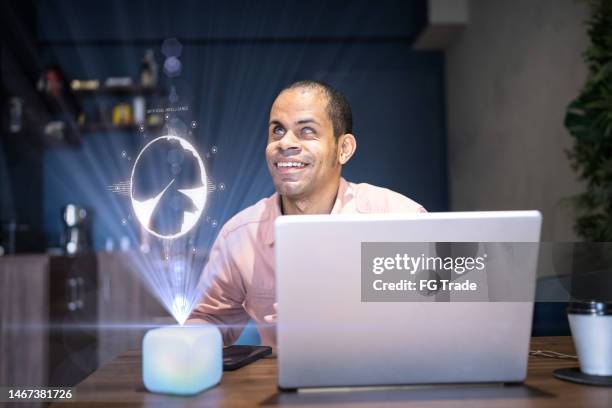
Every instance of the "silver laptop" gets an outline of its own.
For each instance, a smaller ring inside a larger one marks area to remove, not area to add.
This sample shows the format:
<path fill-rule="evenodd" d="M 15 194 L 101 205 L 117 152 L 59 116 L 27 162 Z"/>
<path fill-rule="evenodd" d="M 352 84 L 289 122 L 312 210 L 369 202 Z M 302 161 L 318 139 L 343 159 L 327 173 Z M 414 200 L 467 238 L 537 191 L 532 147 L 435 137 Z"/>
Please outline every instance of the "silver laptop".
<path fill-rule="evenodd" d="M 331 387 L 484 382 L 522 382 L 526 377 L 537 263 L 537 244 L 535 256 L 527 257 L 518 268 L 513 265 L 505 265 L 514 282 L 523 282 L 529 287 L 527 298 L 516 301 L 489 302 L 485 301 L 362 301 L 361 251 L 363 242 L 425 243 L 448 242 L 539 242 L 542 216 L 538 211 L 512 211 L 508 212 L 468 212 L 403 215 L 360 215 L 283 216 L 276 221 L 276 263 L 278 314 L 277 328 L 278 360 L 278 385 L 282 390 L 311 387 Z"/>

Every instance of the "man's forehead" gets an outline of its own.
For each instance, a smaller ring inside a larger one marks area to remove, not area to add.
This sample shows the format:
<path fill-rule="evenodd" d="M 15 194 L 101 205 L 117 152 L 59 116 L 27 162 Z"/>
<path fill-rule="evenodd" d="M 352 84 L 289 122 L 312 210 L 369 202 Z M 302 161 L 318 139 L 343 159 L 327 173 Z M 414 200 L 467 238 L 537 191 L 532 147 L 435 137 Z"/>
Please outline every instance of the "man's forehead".
<path fill-rule="evenodd" d="M 327 99 L 323 91 L 314 88 L 298 88 L 294 89 L 289 89 L 281 92 L 274 102 L 271 109 L 270 116 L 271 119 L 279 119 L 275 116 L 292 116 L 302 114 L 308 114 L 327 117 Z"/>

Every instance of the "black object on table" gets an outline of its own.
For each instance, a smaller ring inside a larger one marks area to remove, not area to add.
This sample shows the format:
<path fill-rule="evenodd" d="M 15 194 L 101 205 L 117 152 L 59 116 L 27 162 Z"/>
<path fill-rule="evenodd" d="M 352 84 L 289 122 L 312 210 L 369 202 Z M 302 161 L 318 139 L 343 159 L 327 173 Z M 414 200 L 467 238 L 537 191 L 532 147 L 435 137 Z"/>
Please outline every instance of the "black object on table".
<path fill-rule="evenodd" d="M 238 369 L 269 355 L 272 353 L 272 348 L 267 346 L 234 345 L 223 348 L 223 367 L 224 371 L 232 371 Z"/>

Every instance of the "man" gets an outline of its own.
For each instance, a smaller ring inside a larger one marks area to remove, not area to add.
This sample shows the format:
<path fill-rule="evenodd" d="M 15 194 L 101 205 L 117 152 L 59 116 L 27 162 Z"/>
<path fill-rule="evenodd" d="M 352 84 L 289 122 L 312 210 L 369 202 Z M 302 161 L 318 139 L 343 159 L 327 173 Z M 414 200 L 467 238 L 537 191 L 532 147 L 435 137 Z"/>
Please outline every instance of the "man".
<path fill-rule="evenodd" d="M 350 106 L 343 95 L 328 85 L 315 81 L 299 81 L 289 86 L 278 95 L 271 108 L 266 153 L 267 164 L 277 193 L 241 211 L 225 224 L 212 248 L 202 281 L 203 298 L 190 317 L 188 323 L 207 322 L 220 325 L 225 345 L 231 345 L 237 338 L 250 318 L 256 323 L 263 345 L 275 345 L 275 325 L 274 221 L 279 215 L 358 213 L 405 213 L 426 212 L 421 205 L 395 192 L 366 184 L 352 184 L 341 178 L 342 168 L 356 151 L 356 140 L 352 132 L 352 115 Z"/>

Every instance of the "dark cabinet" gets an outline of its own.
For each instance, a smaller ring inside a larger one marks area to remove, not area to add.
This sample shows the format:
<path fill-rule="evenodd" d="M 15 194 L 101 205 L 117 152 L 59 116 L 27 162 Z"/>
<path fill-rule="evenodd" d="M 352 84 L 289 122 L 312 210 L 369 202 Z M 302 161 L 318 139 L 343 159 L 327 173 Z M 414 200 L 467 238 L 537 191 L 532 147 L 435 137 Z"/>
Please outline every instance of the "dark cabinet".
<path fill-rule="evenodd" d="M 167 323 L 168 315 L 146 288 L 131 261 L 134 253 L 94 253 L 75 256 L 22 255 L 0 257 L 0 386 L 16 385 L 41 386 L 71 386 L 80 381 L 100 366 L 122 352 L 140 347 L 140 342 L 144 333 L 151 325 Z"/>
<path fill-rule="evenodd" d="M 94 253 L 71 256 L 51 257 L 49 261 L 49 322 L 49 356 L 48 360 L 49 380 L 50 385 L 57 386 L 71 386 L 94 371 L 98 367 L 97 354 L 97 347 L 98 343 L 96 326 L 98 319 L 97 311 L 98 279 L 97 259 Z"/>
<path fill-rule="evenodd" d="M 0 386 L 24 385 L 41 386 L 47 383 L 48 332 L 47 331 L 49 315 L 48 271 L 48 257 L 43 255 L 28 255 L 24 256 L 5 256 L 0 258 Z"/>

